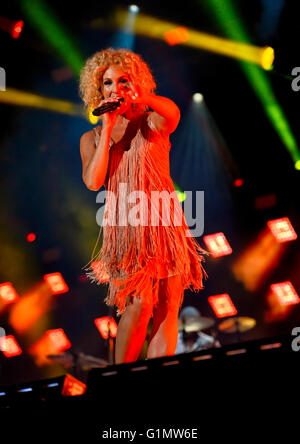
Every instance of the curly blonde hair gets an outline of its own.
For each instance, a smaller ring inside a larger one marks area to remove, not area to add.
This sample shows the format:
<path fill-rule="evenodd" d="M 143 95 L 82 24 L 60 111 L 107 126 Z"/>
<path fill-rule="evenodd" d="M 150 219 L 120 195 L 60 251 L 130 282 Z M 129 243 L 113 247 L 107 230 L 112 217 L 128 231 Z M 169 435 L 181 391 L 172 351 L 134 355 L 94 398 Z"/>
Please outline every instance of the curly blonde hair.
<path fill-rule="evenodd" d="M 149 67 L 144 61 L 141 56 L 125 48 L 115 49 L 111 47 L 97 52 L 87 59 L 85 64 L 80 73 L 79 88 L 79 94 L 85 105 L 90 110 L 96 108 L 99 104 L 103 97 L 101 90 L 104 73 L 109 66 L 113 64 L 119 64 L 123 70 L 129 74 L 133 82 L 138 85 L 144 92 L 153 93 L 156 87 L 156 84 Z M 145 112 L 148 108 L 145 104 L 130 104 L 136 112 Z"/>

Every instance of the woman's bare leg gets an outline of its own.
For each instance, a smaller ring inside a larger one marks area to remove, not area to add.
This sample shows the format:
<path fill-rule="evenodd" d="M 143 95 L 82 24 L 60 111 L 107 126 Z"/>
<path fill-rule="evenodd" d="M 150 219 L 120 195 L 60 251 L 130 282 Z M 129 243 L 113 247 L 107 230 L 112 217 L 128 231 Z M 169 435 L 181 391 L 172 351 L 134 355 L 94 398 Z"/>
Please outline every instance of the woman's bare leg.
<path fill-rule="evenodd" d="M 147 354 L 147 359 L 170 355 L 174 355 L 176 349 L 178 336 L 178 315 L 181 296 L 183 291 L 180 275 L 175 275 L 160 281 L 159 296 L 159 302 L 153 311 L 153 324 L 150 336 Z"/>
<path fill-rule="evenodd" d="M 152 306 L 144 304 L 141 299 L 135 296 L 122 315 L 118 325 L 115 348 L 115 364 L 135 361 L 137 360 L 142 349 L 147 333 L 147 328 L 152 312 Z"/>

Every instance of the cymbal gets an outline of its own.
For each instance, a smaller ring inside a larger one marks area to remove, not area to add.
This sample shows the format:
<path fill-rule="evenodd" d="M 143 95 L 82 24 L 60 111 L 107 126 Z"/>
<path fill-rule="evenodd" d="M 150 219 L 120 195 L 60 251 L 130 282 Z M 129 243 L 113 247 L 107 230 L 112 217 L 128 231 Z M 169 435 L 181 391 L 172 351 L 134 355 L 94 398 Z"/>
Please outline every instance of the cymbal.
<path fill-rule="evenodd" d="M 74 359 L 71 353 L 67 352 L 63 352 L 65 353 L 57 354 L 50 354 L 46 356 L 49 359 L 59 364 L 63 365 L 67 367 L 72 367 L 74 364 Z"/>
<path fill-rule="evenodd" d="M 256 320 L 254 318 L 246 317 L 230 317 L 232 318 L 228 318 L 223 321 L 218 325 L 218 329 L 223 332 L 226 333 L 244 332 L 249 330 L 253 328 L 256 324 Z"/>
<path fill-rule="evenodd" d="M 78 360 L 79 366 L 80 364 L 82 368 L 88 368 L 86 369 L 93 368 L 97 368 L 109 365 L 109 363 L 105 360 L 101 358 L 97 358 L 90 355 L 87 355 L 81 352 L 80 351 Z"/>
<path fill-rule="evenodd" d="M 214 325 L 215 321 L 211 318 L 207 317 L 196 316 L 192 316 L 190 317 L 186 317 L 183 322 L 182 318 L 178 320 L 178 330 L 180 331 L 191 332 L 195 332 L 206 329 Z"/>
<path fill-rule="evenodd" d="M 75 355 L 76 359 L 75 361 L 74 355 L 69 352 L 63 352 L 65 353 L 48 355 L 47 354 L 47 358 L 53 361 L 63 365 L 67 367 L 72 367 L 77 365 L 83 369 L 98 368 L 105 366 L 110 364 L 106 360 L 87 355 L 81 352 Z"/>

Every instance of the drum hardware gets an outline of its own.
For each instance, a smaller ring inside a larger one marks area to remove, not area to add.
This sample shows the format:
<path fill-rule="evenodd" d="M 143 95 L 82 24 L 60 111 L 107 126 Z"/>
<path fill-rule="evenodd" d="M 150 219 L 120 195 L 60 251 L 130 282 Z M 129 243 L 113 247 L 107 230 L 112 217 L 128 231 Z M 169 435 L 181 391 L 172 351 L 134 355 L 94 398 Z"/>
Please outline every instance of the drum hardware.
<path fill-rule="evenodd" d="M 218 325 L 218 329 L 223 333 L 235 333 L 237 334 L 238 342 L 240 342 L 240 333 L 243 333 L 255 327 L 256 323 L 256 319 L 249 317 L 237 316 L 235 317 L 227 318 Z"/>

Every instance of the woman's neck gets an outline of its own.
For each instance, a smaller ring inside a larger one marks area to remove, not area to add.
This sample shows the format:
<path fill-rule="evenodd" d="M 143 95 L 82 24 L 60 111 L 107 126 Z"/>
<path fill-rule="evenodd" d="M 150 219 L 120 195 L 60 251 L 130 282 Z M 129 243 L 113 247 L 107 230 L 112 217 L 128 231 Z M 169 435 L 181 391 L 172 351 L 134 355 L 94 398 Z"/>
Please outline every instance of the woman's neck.
<path fill-rule="evenodd" d="M 138 113 L 135 111 L 130 107 L 122 114 L 117 116 L 119 117 L 117 118 L 121 118 L 124 122 L 125 119 L 127 122 L 137 117 L 139 113 Z M 121 121 L 120 122 L 121 124 Z"/>

